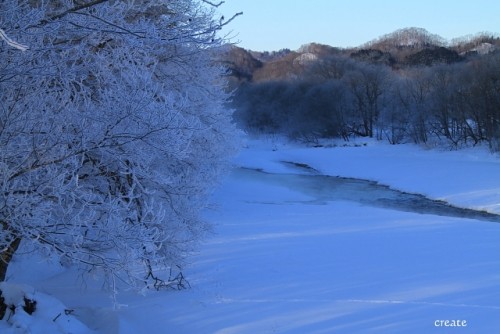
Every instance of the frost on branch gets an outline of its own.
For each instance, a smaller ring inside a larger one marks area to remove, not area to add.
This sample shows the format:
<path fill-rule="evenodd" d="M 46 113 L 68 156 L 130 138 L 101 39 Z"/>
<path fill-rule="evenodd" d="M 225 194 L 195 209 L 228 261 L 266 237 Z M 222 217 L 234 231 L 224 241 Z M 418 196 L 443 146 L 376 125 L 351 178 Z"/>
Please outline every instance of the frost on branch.
<path fill-rule="evenodd" d="M 4 33 L 3 29 L 0 29 L 0 38 L 4 41 L 10 46 L 22 51 L 26 51 L 29 47 L 20 43 L 17 42 L 9 38 L 5 32 Z"/>
<path fill-rule="evenodd" d="M 26 52 L 4 47 L 0 49 L 0 196 L 0 252 L 3 258 L 15 251 L 21 239 L 23 244 L 60 256 L 63 261 L 78 264 L 87 269 L 101 269 L 114 282 L 123 282 L 140 288 L 147 284 L 145 277 L 149 272 L 179 264 L 209 227 L 199 219 L 199 212 L 206 204 L 207 194 L 216 181 L 234 147 L 235 130 L 224 104 L 226 96 L 221 75 L 223 70 L 214 60 L 223 42 L 215 35 L 221 24 L 213 19 L 213 7 L 194 0 L 160 1 L 26 1 L 4 1 L 0 5 L 0 24 L 11 37 L 31 46 Z"/>

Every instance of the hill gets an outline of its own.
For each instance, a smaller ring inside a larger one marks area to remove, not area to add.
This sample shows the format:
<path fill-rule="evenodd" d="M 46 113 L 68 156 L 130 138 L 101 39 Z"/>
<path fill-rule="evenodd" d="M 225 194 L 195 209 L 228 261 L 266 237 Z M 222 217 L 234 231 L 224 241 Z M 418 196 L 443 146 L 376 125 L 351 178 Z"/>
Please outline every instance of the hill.
<path fill-rule="evenodd" d="M 244 82 L 257 82 L 289 80 L 303 76 L 308 64 L 325 60 L 334 57 L 343 57 L 358 61 L 386 65 L 393 69 L 399 69 L 417 66 L 430 66 L 441 63 L 448 64 L 469 60 L 475 57 L 495 52 L 500 49 L 500 35 L 491 33 L 481 33 L 458 38 L 448 41 L 438 35 L 433 34 L 422 28 L 412 28 L 400 29 L 380 37 L 354 48 L 348 49 L 315 43 L 306 44 L 294 51 L 288 49 L 260 52 L 245 50 L 236 46 L 232 46 L 226 56 L 225 62 L 229 65 L 232 89 Z"/>

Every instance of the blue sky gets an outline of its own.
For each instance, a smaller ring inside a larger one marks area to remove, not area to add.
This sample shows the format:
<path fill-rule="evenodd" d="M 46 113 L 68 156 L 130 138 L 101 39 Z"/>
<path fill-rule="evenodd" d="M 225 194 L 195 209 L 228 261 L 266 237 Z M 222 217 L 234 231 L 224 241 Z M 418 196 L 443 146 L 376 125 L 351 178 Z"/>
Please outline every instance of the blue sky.
<path fill-rule="evenodd" d="M 484 31 L 500 33 L 500 0 L 494 0 L 381 0 L 247 0 L 226 0 L 219 10 L 226 18 L 237 12 L 243 11 L 244 15 L 237 18 L 224 32 L 227 33 L 231 31 L 232 41 L 240 41 L 239 46 L 257 51 L 276 50 L 283 48 L 296 49 L 306 43 L 315 42 L 342 47 L 357 46 L 398 29 L 408 27 L 420 27 L 448 39 Z"/>

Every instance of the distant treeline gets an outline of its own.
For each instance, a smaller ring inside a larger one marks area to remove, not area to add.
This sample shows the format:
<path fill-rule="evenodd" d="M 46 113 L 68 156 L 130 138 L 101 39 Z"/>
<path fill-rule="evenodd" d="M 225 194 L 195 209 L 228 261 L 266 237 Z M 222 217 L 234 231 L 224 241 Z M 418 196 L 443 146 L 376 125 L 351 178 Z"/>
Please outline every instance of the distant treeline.
<path fill-rule="evenodd" d="M 420 143 L 439 141 L 455 147 L 486 142 L 493 151 L 500 151 L 500 55 L 498 51 L 472 57 L 466 60 L 397 68 L 390 65 L 390 61 L 370 62 L 339 54 L 310 60 L 304 63 L 301 75 L 292 79 L 242 83 L 237 89 L 233 101 L 236 120 L 249 131 L 267 133 L 280 133 L 299 140 L 315 141 L 321 138 L 343 138 L 347 140 L 354 136 L 374 137 L 387 140 L 394 144 L 409 142 Z"/>

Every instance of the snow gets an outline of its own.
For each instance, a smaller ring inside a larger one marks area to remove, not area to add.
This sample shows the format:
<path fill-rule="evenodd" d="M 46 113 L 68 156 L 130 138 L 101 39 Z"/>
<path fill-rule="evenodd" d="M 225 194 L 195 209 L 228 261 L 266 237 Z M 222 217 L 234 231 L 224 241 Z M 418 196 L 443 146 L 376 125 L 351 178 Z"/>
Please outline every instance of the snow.
<path fill-rule="evenodd" d="M 24 284 L 11 284 L 4 282 L 0 282 L 0 289 L 7 305 L 11 305 L 15 307 L 15 312 L 8 310 L 5 319 L 9 326 L 6 326 L 0 322 L 0 329 L 2 333 L 9 334 L 31 333 L 34 334 L 59 333 L 66 333 L 81 334 L 92 333 L 92 331 L 77 319 L 72 316 L 73 310 L 67 308 L 59 301 L 53 297 L 37 291 L 32 287 Z M 24 297 L 31 301 L 36 301 L 35 310 L 31 315 L 23 309 L 24 304 Z"/>
<path fill-rule="evenodd" d="M 54 313 L 67 308 L 75 311 L 64 320 L 80 324 L 44 331 L 52 333 L 236 333 L 450 333 L 458 332 L 477 333 L 495 332 L 500 324 L 498 317 L 500 294 L 500 225 L 492 222 L 391 210 L 344 200 L 320 201 L 313 194 L 285 181 L 271 182 L 257 173 L 246 173 L 242 167 L 280 174 L 308 174 L 309 170 L 282 163 L 284 161 L 307 164 L 322 174 L 370 179 L 404 191 L 420 193 L 458 205 L 500 213 L 500 160 L 481 148 L 457 151 L 427 150 L 411 145 L 393 146 L 372 141 L 353 142 L 346 146 L 309 148 L 296 144 L 285 143 L 277 138 L 266 140 L 249 140 L 234 162 L 235 168 L 213 195 L 214 207 L 206 211 L 205 218 L 215 225 L 214 234 L 205 240 L 184 273 L 190 281 L 191 289 L 174 292 L 147 292 L 143 295 L 125 291 L 112 300 L 95 280 L 82 281 L 78 273 L 61 268 L 57 263 L 45 264 L 31 254 L 17 256 L 8 273 L 9 282 L 30 285 L 20 289 L 47 301 L 46 314 L 32 314 L 35 320 L 23 319 L 26 331 L 15 329 L 4 321 L 0 321 L 0 333 L 41 333 Z M 465 328 L 437 327 L 441 320 L 466 320 Z"/>
<path fill-rule="evenodd" d="M 317 60 L 318 58 L 318 56 L 312 53 L 306 52 L 308 53 L 304 53 L 294 59 L 294 63 L 298 63 L 298 64 L 303 66 L 313 62 Z"/>
<path fill-rule="evenodd" d="M 481 44 L 471 50 L 471 51 L 475 51 L 479 54 L 481 55 L 488 54 L 495 51 L 497 48 L 496 46 L 490 43 L 481 43 Z"/>

